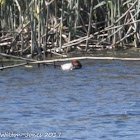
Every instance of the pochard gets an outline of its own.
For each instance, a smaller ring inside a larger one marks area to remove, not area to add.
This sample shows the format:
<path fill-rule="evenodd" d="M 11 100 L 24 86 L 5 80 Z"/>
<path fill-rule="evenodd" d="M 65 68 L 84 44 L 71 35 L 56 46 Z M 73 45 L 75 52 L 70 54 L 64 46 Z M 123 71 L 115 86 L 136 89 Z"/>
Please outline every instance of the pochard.
<path fill-rule="evenodd" d="M 68 63 L 61 65 L 62 70 L 69 70 L 78 69 L 82 68 L 82 67 L 81 63 L 77 60 L 72 60 L 71 63 Z"/>

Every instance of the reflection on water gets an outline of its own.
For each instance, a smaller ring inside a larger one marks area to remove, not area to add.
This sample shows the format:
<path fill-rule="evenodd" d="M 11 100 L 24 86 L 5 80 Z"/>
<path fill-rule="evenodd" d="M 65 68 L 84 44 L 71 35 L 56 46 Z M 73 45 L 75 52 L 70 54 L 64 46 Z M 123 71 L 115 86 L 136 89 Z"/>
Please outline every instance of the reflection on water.
<path fill-rule="evenodd" d="M 4 137 L 5 134 L 6 139 L 17 139 L 50 140 L 54 139 L 71 140 L 101 140 L 99 139 L 108 140 L 139 140 L 140 138 L 140 86 L 140 62 L 132 61 L 95 61 L 82 61 L 83 67 L 82 69 L 70 71 L 63 71 L 58 68 L 54 69 L 52 66 L 37 68 L 39 67 L 30 68 L 20 67 L 20 68 L 5 70 L 0 72 L 0 137 Z"/>

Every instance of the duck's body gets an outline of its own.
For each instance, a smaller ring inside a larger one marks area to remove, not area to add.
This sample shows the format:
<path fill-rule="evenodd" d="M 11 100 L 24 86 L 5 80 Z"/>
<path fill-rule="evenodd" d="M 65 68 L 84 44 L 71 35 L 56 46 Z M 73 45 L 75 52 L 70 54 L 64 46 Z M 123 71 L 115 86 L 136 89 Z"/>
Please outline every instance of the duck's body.
<path fill-rule="evenodd" d="M 61 65 L 62 70 L 68 70 L 79 69 L 83 66 L 81 64 L 78 60 L 72 60 L 72 62 L 70 63 L 68 63 Z"/>
<path fill-rule="evenodd" d="M 73 67 L 72 63 L 67 63 L 62 65 L 61 66 L 62 70 L 72 70 L 73 68 Z"/>

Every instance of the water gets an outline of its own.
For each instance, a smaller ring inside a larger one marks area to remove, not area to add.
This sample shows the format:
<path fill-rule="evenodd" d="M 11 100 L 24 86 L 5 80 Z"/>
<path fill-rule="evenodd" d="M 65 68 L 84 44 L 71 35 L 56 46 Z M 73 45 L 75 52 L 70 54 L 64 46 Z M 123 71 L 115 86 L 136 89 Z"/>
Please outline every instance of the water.
<path fill-rule="evenodd" d="M 0 72 L 0 139 L 4 139 L 8 140 L 10 139 L 39 140 L 94 140 L 140 140 L 140 62 L 134 61 L 113 61 L 93 60 L 91 61 L 81 61 L 83 65 L 82 69 L 70 71 L 63 71 L 59 68 L 55 68 L 52 66 L 39 68 L 35 66 L 32 68 L 21 67 L 12 69 L 5 70 Z"/>

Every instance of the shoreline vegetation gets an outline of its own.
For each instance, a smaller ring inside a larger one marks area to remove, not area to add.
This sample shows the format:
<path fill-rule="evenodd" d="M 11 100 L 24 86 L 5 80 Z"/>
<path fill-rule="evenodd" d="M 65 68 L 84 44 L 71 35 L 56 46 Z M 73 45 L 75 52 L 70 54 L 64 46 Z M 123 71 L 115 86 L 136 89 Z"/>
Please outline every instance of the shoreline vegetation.
<path fill-rule="evenodd" d="M 22 63 L 14 66 L 9 66 L 9 68 L 23 65 L 31 63 L 53 63 L 59 61 L 65 61 L 70 60 L 74 57 L 77 57 L 74 59 L 100 59 L 96 58 L 96 52 L 105 52 L 109 51 L 120 50 L 120 52 L 127 48 L 137 48 L 139 53 L 140 42 L 140 0 L 0 0 L 0 58 L 3 62 L 5 58 L 9 58 L 18 60 L 22 60 Z M 118 58 L 115 56 L 108 57 L 104 57 L 104 59 L 121 60 L 127 60 L 123 57 Z M 139 60 L 139 55 L 138 53 L 137 58 L 130 60 Z M 5 69 L 3 65 L 0 70 Z M 101 55 L 100 60 L 103 59 Z"/>

